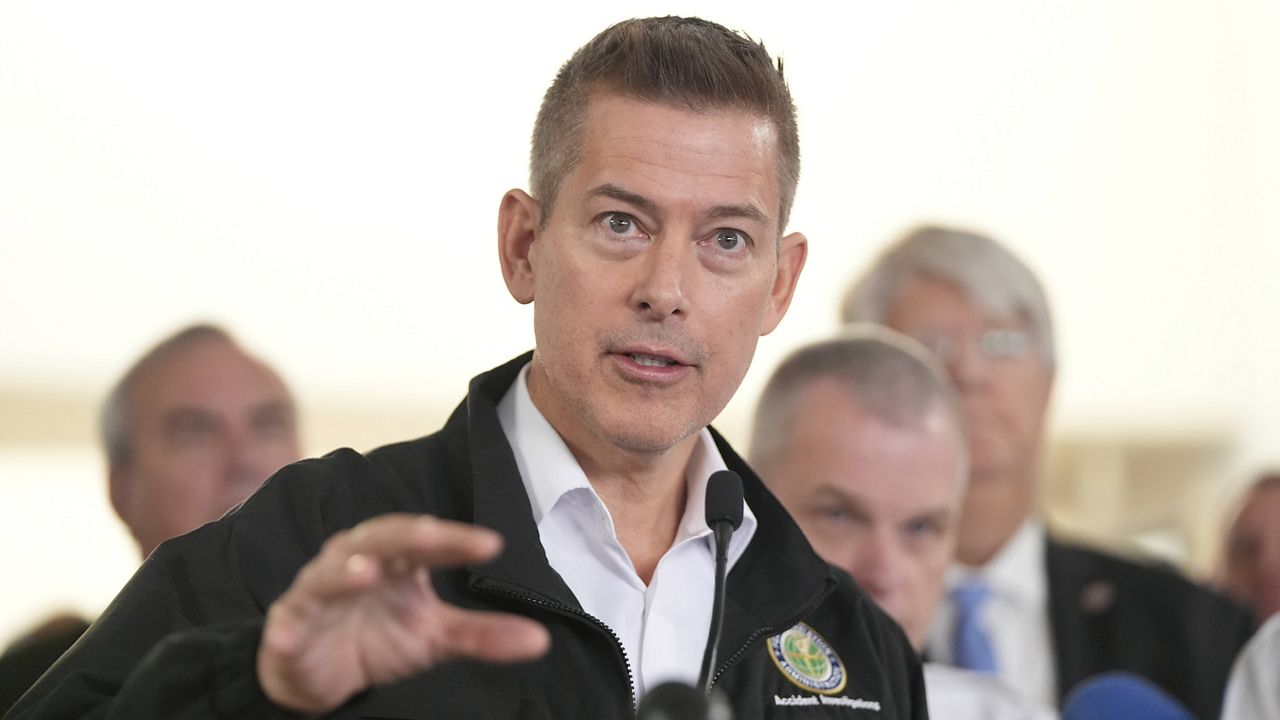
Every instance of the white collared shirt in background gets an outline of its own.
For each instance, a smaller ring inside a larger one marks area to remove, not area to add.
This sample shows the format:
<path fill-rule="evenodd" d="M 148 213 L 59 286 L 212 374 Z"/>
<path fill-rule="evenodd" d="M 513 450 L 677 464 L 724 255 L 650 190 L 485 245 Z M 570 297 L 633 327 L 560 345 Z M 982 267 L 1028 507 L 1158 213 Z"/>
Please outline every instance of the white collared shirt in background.
<path fill-rule="evenodd" d="M 980 577 L 988 583 L 990 594 L 981 618 L 992 639 L 997 657 L 999 679 L 1031 702 L 1048 707 L 1057 707 L 1056 669 L 1049 616 L 1045 529 L 1038 520 L 1029 519 L 984 568 L 973 568 L 957 565 L 948 570 L 946 583 L 948 591 L 966 579 Z M 933 627 L 927 647 L 929 659 L 952 665 L 955 621 L 955 611 L 950 602 L 943 602 Z"/>
<path fill-rule="evenodd" d="M 1057 720 L 1059 714 L 1050 707 L 1034 703 L 1007 686 L 999 678 L 934 662 L 927 662 L 922 665 L 931 717 L 949 720 Z"/>
<path fill-rule="evenodd" d="M 1270 618 L 1247 644 L 1235 664 L 1226 692 L 1222 720 L 1280 720 L 1280 614 Z"/>
<path fill-rule="evenodd" d="M 671 548 L 660 560 L 648 586 L 642 582 L 617 537 L 611 516 L 563 440 L 532 402 L 527 388 L 528 364 L 497 406 L 498 417 L 515 457 L 549 563 L 561 575 L 586 612 L 605 623 L 619 637 L 630 664 L 637 697 L 666 680 L 696 684 L 709 628 L 714 592 L 714 544 L 704 511 L 706 483 L 711 473 L 726 467 L 708 430 L 702 429 L 685 473 L 687 488 L 686 507 Z M 728 565 L 732 569 L 756 530 L 756 519 L 744 501 L 744 520 L 729 544 Z"/>

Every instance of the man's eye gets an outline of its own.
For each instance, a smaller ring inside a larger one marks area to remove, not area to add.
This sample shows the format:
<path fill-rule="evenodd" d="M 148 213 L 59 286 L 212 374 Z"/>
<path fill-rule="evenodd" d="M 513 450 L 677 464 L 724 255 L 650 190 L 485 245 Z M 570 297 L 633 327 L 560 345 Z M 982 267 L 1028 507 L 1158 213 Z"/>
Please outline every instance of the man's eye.
<path fill-rule="evenodd" d="M 717 231 L 715 239 L 718 249 L 726 251 L 737 251 L 743 249 L 747 245 L 747 241 L 744 235 L 740 231 L 725 229 Z"/>
<path fill-rule="evenodd" d="M 852 517 L 848 510 L 843 507 L 837 506 L 827 506 L 818 508 L 819 513 L 822 518 L 830 522 L 839 523 L 845 523 L 851 521 Z"/>
<path fill-rule="evenodd" d="M 169 426 L 169 433 L 171 437 L 181 442 L 188 442 L 199 441 L 213 433 L 214 423 L 208 418 L 198 415 L 182 415 L 171 420 Z"/>
<path fill-rule="evenodd" d="M 929 519 L 919 518 L 908 521 L 904 528 L 908 537 L 920 537 L 938 534 L 940 529 L 935 521 Z"/>
<path fill-rule="evenodd" d="M 610 213 L 604 217 L 606 225 L 610 231 L 616 234 L 623 235 L 629 234 L 635 230 L 635 221 L 631 216 L 621 213 Z"/>

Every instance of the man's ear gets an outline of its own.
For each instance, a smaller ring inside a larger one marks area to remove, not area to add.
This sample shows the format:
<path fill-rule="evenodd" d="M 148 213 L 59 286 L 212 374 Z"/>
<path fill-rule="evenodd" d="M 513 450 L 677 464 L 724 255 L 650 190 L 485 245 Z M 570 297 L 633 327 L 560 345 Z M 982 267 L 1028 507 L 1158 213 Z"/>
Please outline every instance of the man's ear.
<path fill-rule="evenodd" d="M 537 201 L 522 190 L 512 189 L 503 196 L 499 210 L 498 227 L 499 254 L 503 276 L 510 293 L 517 302 L 526 304 L 534 301 L 534 275 L 530 255 L 539 228 L 541 209 Z"/>
<path fill-rule="evenodd" d="M 775 329 L 785 314 L 794 295 L 798 280 L 807 258 L 807 238 L 799 232 L 787 235 L 780 240 L 776 273 L 760 334 L 767 335 Z"/>
<path fill-rule="evenodd" d="M 129 525 L 129 515 L 130 499 L 129 494 L 130 484 L 126 472 L 117 466 L 111 465 L 108 469 L 108 487 L 110 501 L 116 513 L 125 524 Z"/>

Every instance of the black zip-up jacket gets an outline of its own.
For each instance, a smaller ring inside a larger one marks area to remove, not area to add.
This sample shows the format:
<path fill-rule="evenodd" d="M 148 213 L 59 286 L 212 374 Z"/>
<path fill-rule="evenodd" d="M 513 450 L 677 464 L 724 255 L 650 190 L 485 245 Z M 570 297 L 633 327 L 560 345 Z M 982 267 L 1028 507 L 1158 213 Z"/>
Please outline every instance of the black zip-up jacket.
<path fill-rule="evenodd" d="M 293 717 L 268 703 L 256 681 L 255 658 L 265 612 L 331 534 L 387 512 L 427 513 L 495 528 L 506 538 L 504 554 L 489 564 L 432 572 L 433 585 L 441 598 L 458 606 L 518 613 L 545 623 L 553 637 L 550 653 L 537 661 L 510 666 L 454 661 L 393 684 L 366 690 L 331 715 L 340 718 L 513 718 L 600 719 L 634 717 L 633 673 L 617 639 L 605 625 L 584 613 L 566 584 L 547 562 L 513 456 L 496 416 L 496 405 L 530 356 L 526 355 L 472 380 L 469 394 L 440 432 L 422 439 L 384 447 L 363 456 L 349 449 L 294 464 L 280 471 L 243 506 L 220 521 L 166 543 L 149 558 L 89 632 L 5 717 L 16 720 L 93 717 L 123 720 Z M 753 718 L 927 718 L 920 663 L 900 630 L 848 578 L 817 558 L 796 525 L 745 464 L 717 434 L 716 442 L 729 467 L 743 476 L 745 497 L 758 521 L 757 532 L 727 578 L 726 616 L 714 684 L 729 696 L 738 720 Z M 690 637 L 687 652 L 701 657 L 704 639 Z"/>

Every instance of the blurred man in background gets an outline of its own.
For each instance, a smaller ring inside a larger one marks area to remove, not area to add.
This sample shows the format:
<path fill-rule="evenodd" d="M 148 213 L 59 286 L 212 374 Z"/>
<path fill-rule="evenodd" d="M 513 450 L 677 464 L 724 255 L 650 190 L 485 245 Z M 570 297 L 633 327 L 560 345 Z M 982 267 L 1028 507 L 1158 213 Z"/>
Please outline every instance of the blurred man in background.
<path fill-rule="evenodd" d="M 1262 474 L 1246 492 L 1227 532 L 1219 581 L 1225 592 L 1251 608 L 1258 623 L 1280 612 L 1280 470 Z"/>
<path fill-rule="evenodd" d="M 138 544 L 143 559 L 167 538 L 179 536 L 217 518 L 250 495 L 277 469 L 301 457 L 294 401 L 277 372 L 245 352 L 225 330 L 209 325 L 193 325 L 165 339 L 136 361 L 111 390 L 102 409 L 100 430 L 107 461 L 109 493 L 113 507 Z M 4 712 L 89 626 L 83 618 L 62 614 L 49 618 L 14 643 L 0 658 L 0 713 Z"/>
<path fill-rule="evenodd" d="M 956 229 L 923 226 L 884 251 L 852 287 L 843 304 L 842 320 L 878 322 L 911 336 L 933 350 L 943 362 L 962 400 L 970 451 L 970 482 L 962 514 L 957 550 L 958 564 L 947 578 L 951 602 L 943 608 L 927 649 L 932 659 L 994 673 L 1035 701 L 1055 705 L 1082 679 L 1107 670 L 1128 670 L 1151 679 L 1203 717 L 1217 717 L 1231 662 L 1253 629 L 1252 621 L 1240 607 L 1168 570 L 1067 544 L 1048 536 L 1036 512 L 1044 422 L 1056 369 L 1055 344 L 1047 300 L 1037 279 L 1023 262 L 990 238 Z M 978 628 L 976 636 L 957 631 Z"/>
<path fill-rule="evenodd" d="M 210 325 L 197 325 L 185 329 L 160 343 L 134 364 L 109 394 L 101 418 L 101 432 L 107 459 L 111 503 L 136 540 L 144 559 L 161 542 L 216 519 L 254 492 L 274 471 L 300 457 L 296 411 L 292 397 L 277 373 L 239 347 L 228 333 Z"/>
<path fill-rule="evenodd" d="M 784 503 L 822 558 L 848 573 L 903 627 L 915 648 L 922 649 L 943 596 L 944 577 L 953 558 L 967 477 L 967 450 L 958 400 L 942 369 L 917 342 L 886 329 L 867 325 L 848 329 L 840 337 L 800 348 L 781 364 L 768 383 L 755 413 L 750 460 L 771 490 Z M 991 676 L 926 662 L 925 679 L 930 706 L 939 718 L 997 720 L 1054 717 L 1048 708 L 1037 709 Z"/>

